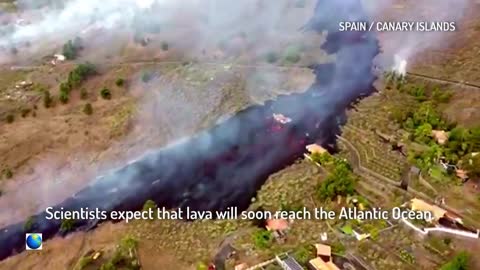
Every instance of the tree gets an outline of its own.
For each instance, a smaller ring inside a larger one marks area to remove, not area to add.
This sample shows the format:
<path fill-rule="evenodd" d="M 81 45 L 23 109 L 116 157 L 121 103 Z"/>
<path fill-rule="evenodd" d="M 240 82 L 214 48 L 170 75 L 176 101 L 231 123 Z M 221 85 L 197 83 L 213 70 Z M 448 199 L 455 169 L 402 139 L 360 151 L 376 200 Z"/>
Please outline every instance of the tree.
<path fill-rule="evenodd" d="M 348 164 L 342 163 L 337 163 L 332 173 L 329 174 L 326 178 L 317 188 L 317 195 L 321 200 L 332 199 L 338 196 L 345 196 L 354 194 L 355 190 L 355 180 L 350 168 L 349 168 Z"/>
<path fill-rule="evenodd" d="M 440 270 L 467 270 L 470 268 L 468 267 L 470 256 L 467 252 L 463 251 L 459 253 L 452 259 L 452 260 L 441 267 Z"/>
<path fill-rule="evenodd" d="M 2 172 L 6 179 L 11 179 L 13 177 L 13 173 L 11 169 L 9 168 L 4 168 Z"/>
<path fill-rule="evenodd" d="M 60 231 L 64 233 L 71 231 L 73 229 L 75 225 L 75 220 L 71 219 L 65 219 L 61 222 Z"/>
<path fill-rule="evenodd" d="M 77 49 L 74 44 L 72 40 L 70 40 L 65 44 L 64 44 L 62 53 L 65 57 L 66 59 L 71 60 L 75 59 L 77 56 Z"/>
<path fill-rule="evenodd" d="M 420 104 L 419 108 L 415 111 L 413 115 L 413 119 L 415 126 L 419 126 L 426 123 L 430 124 L 433 128 L 437 129 L 438 128 L 445 128 L 446 124 L 441 118 L 440 114 L 438 112 L 435 108 L 435 105 L 431 102 L 426 101 Z"/>
<path fill-rule="evenodd" d="M 104 87 L 100 92 L 100 94 L 102 98 L 107 100 L 111 99 L 112 96 L 110 90 L 108 88 Z"/>
<path fill-rule="evenodd" d="M 59 100 L 63 103 L 65 104 L 68 103 L 69 99 L 69 92 L 67 91 L 60 91 Z"/>

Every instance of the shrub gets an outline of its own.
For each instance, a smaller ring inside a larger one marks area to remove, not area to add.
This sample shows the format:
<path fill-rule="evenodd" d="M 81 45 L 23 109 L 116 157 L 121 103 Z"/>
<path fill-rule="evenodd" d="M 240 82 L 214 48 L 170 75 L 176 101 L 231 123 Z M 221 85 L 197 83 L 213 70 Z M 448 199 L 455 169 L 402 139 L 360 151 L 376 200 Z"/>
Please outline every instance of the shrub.
<path fill-rule="evenodd" d="M 470 268 L 468 267 L 470 256 L 467 252 L 463 251 L 462 251 L 453 258 L 452 260 L 441 267 L 440 270 L 467 270 Z"/>
<path fill-rule="evenodd" d="M 284 56 L 285 61 L 293 64 L 299 62 L 301 58 L 300 53 L 300 49 L 296 46 L 289 46 L 286 50 Z"/>
<path fill-rule="evenodd" d="M 197 264 L 196 269 L 197 270 L 208 270 L 208 265 L 202 262 L 201 262 Z"/>
<path fill-rule="evenodd" d="M 157 207 L 156 203 L 155 202 L 151 200 L 147 200 L 144 204 L 143 209 L 143 211 L 149 211 L 149 209 L 156 209 Z"/>
<path fill-rule="evenodd" d="M 142 79 L 141 77 L 142 82 L 147 83 L 151 80 L 153 76 L 152 76 L 151 72 L 144 72 L 142 75 Z"/>
<path fill-rule="evenodd" d="M 304 8 L 306 5 L 306 0 L 297 0 L 295 4 L 295 7 L 298 8 Z"/>
<path fill-rule="evenodd" d="M 65 45 L 64 43 L 62 54 L 67 58 L 65 59 L 71 60 L 75 59 L 77 56 L 77 50 L 74 45 L 72 41 L 73 40 L 69 40 Z"/>
<path fill-rule="evenodd" d="M 24 225 L 24 230 L 27 232 L 31 231 L 33 229 L 34 217 L 32 216 L 30 216 L 26 221 Z"/>
<path fill-rule="evenodd" d="M 104 99 L 108 100 L 111 99 L 112 96 L 110 90 L 108 88 L 104 87 L 100 92 L 100 96 Z"/>
<path fill-rule="evenodd" d="M 83 112 L 87 115 L 91 115 L 93 112 L 93 108 L 91 104 L 89 103 L 88 103 L 84 105 Z"/>
<path fill-rule="evenodd" d="M 162 42 L 161 47 L 161 48 L 163 51 L 167 51 L 169 48 L 169 44 L 166 42 Z"/>
<path fill-rule="evenodd" d="M 266 61 L 269 63 L 273 63 L 277 62 L 278 58 L 278 55 L 274 52 L 270 52 L 266 54 Z"/>
<path fill-rule="evenodd" d="M 7 180 L 8 179 L 9 179 L 13 177 L 13 171 L 12 173 L 11 169 L 7 168 L 3 170 L 3 174 Z"/>
<path fill-rule="evenodd" d="M 53 101 L 49 91 L 48 90 L 43 92 L 43 103 L 45 108 L 50 108 L 52 104 L 52 100 Z"/>
<path fill-rule="evenodd" d="M 118 87 L 120 87 L 124 86 L 125 82 L 126 81 L 122 78 L 118 78 L 115 83 Z"/>
<path fill-rule="evenodd" d="M 111 262 L 106 262 L 106 263 L 101 265 L 100 270 L 116 270 L 116 269 L 115 265 Z"/>
<path fill-rule="evenodd" d="M 13 114 L 9 114 L 5 117 L 7 118 L 5 119 L 7 123 L 13 123 L 15 119 L 14 115 Z"/>
<path fill-rule="evenodd" d="M 69 92 L 65 91 L 60 91 L 59 99 L 60 101 L 61 102 L 65 104 L 68 103 L 69 99 Z"/>
<path fill-rule="evenodd" d="M 300 264 L 306 266 L 309 260 L 315 257 L 316 254 L 315 253 L 313 249 L 313 246 L 301 246 L 301 247 L 294 251 L 293 256 Z"/>
<path fill-rule="evenodd" d="M 60 231 L 65 233 L 70 231 L 73 230 L 75 224 L 75 220 L 71 219 L 65 219 L 61 222 Z"/>
<path fill-rule="evenodd" d="M 265 249 L 269 247 L 272 244 L 273 240 L 273 234 L 269 231 L 263 229 L 256 231 L 253 235 L 253 240 L 256 247 L 260 249 Z"/>
<path fill-rule="evenodd" d="M 335 168 L 317 188 L 316 192 L 318 197 L 322 200 L 333 199 L 337 196 L 342 196 L 353 195 L 355 191 L 355 179 L 348 164 L 342 161 L 338 161 L 334 160 Z"/>
<path fill-rule="evenodd" d="M 21 110 L 21 116 L 24 118 L 28 116 L 28 115 L 31 111 L 31 109 L 27 108 L 25 108 Z"/>

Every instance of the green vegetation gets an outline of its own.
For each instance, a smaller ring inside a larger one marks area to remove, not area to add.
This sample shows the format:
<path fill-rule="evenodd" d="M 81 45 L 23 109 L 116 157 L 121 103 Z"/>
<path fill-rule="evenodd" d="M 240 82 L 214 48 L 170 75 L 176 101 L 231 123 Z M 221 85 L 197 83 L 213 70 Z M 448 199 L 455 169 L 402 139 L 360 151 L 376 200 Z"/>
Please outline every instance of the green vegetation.
<path fill-rule="evenodd" d="M 13 173 L 11 169 L 10 168 L 6 168 L 2 170 L 2 172 L 3 176 L 7 179 L 9 179 L 13 177 Z"/>
<path fill-rule="evenodd" d="M 411 135 L 410 139 L 414 142 L 426 147 L 420 149 L 413 147 L 409 147 L 409 160 L 420 168 L 425 170 L 430 169 L 438 162 L 440 158 L 445 158 L 446 162 L 453 164 L 457 164 L 468 154 L 480 151 L 480 127 L 476 127 L 468 129 L 459 126 L 444 119 L 440 110 L 442 104 L 449 102 L 453 94 L 449 91 L 436 88 L 430 89 L 423 86 L 414 85 L 400 87 L 400 92 L 404 93 L 413 98 L 415 102 L 409 106 L 405 106 L 399 103 L 391 112 L 391 119 L 398 123 Z M 441 145 L 433 138 L 433 130 L 441 130 L 447 132 L 448 136 L 448 140 L 445 144 Z M 460 165 L 473 171 L 471 175 L 477 175 L 476 166 L 469 166 L 470 160 Z"/>
<path fill-rule="evenodd" d="M 117 87 L 118 86 L 119 87 L 123 87 L 125 84 L 125 80 L 122 78 L 118 78 L 115 83 Z"/>
<path fill-rule="evenodd" d="M 260 249 L 265 249 L 269 247 L 272 243 L 274 238 L 273 234 L 269 231 L 263 229 L 261 230 L 257 230 L 252 236 L 255 246 Z"/>
<path fill-rule="evenodd" d="M 149 209 L 153 209 L 153 210 L 157 209 L 157 207 L 156 203 L 152 200 L 148 200 L 144 203 L 143 210 L 144 211 L 149 211 Z"/>
<path fill-rule="evenodd" d="M 208 265 L 202 262 L 201 262 L 197 264 L 196 269 L 197 270 L 208 270 Z"/>
<path fill-rule="evenodd" d="M 411 254 L 405 250 L 401 250 L 400 252 L 400 256 L 402 259 L 403 260 L 411 264 L 414 264 L 415 262 L 415 257 Z"/>
<path fill-rule="evenodd" d="M 5 119 L 6 122 L 9 123 L 13 123 L 15 119 L 15 116 L 12 114 L 8 114 Z"/>
<path fill-rule="evenodd" d="M 76 220 L 70 219 L 63 219 L 60 226 L 60 231 L 64 233 L 69 232 L 74 229 L 75 221 Z"/>
<path fill-rule="evenodd" d="M 45 108 L 50 108 L 52 105 L 53 100 L 49 91 L 47 90 L 43 92 L 43 104 Z"/>
<path fill-rule="evenodd" d="M 102 265 L 101 264 L 100 270 L 116 270 L 116 269 L 115 265 L 111 262 L 108 262 L 106 263 Z"/>
<path fill-rule="evenodd" d="M 452 260 L 441 267 L 440 270 L 467 270 L 469 269 L 468 265 L 469 263 L 470 255 L 466 252 L 463 251 L 456 255 Z"/>
<path fill-rule="evenodd" d="M 89 63 L 83 63 L 85 64 L 80 64 L 76 66 L 76 68 L 69 73 L 67 81 L 60 84 L 60 93 L 59 100 L 63 103 L 68 103 L 70 91 L 79 86 L 92 75 L 96 74 L 95 66 Z"/>
<path fill-rule="evenodd" d="M 83 89 L 80 89 L 80 97 L 82 100 L 86 100 L 88 97 L 88 92 L 85 88 L 81 88 Z"/>
<path fill-rule="evenodd" d="M 355 192 L 355 177 L 352 171 L 350 165 L 346 161 L 336 158 L 332 157 L 332 161 L 330 161 L 328 168 L 330 172 L 326 179 L 320 183 L 317 187 L 316 192 L 320 200 L 334 199 L 338 196 L 342 196 L 353 195 Z M 314 156 L 313 159 L 320 161 L 319 163 L 323 165 L 329 158 L 323 154 L 318 156 Z"/>
<path fill-rule="evenodd" d="M 100 92 L 100 96 L 104 99 L 107 100 L 111 99 L 112 95 L 110 90 L 108 88 L 104 87 Z"/>
<path fill-rule="evenodd" d="M 279 57 L 278 57 L 277 53 L 273 52 L 268 52 L 265 57 L 266 57 L 266 61 L 269 63 L 273 64 L 273 63 L 277 62 Z"/>
<path fill-rule="evenodd" d="M 83 111 L 86 115 L 91 115 L 93 112 L 93 108 L 91 104 L 90 103 L 86 103 L 84 106 Z"/>
<path fill-rule="evenodd" d="M 302 265 L 305 266 L 307 265 L 309 260 L 314 258 L 316 256 L 315 251 L 313 245 L 306 245 L 302 246 L 293 252 L 292 256 Z"/>
<path fill-rule="evenodd" d="M 301 57 L 301 55 L 300 48 L 297 46 L 290 46 L 285 50 L 284 54 L 283 59 L 284 57 L 285 62 L 289 63 L 294 64 L 300 61 Z"/>
<path fill-rule="evenodd" d="M 125 236 L 120 242 L 111 259 L 107 262 L 102 265 L 100 269 L 106 270 L 115 269 L 124 269 L 135 270 L 140 269 L 140 265 L 138 260 L 136 257 L 136 249 L 138 244 L 137 240 L 130 236 Z"/>
<path fill-rule="evenodd" d="M 28 116 L 30 114 L 31 110 L 30 108 L 23 108 L 21 111 L 21 116 L 24 118 Z"/>
<path fill-rule="evenodd" d="M 164 51 L 168 51 L 169 49 L 169 44 L 166 42 L 162 42 L 161 47 L 162 50 Z"/>
<path fill-rule="evenodd" d="M 336 254 L 343 255 L 345 254 L 346 250 L 345 246 L 340 242 L 334 242 L 336 243 L 332 243 L 331 247 L 332 253 Z"/>
<path fill-rule="evenodd" d="M 77 37 L 74 41 L 70 40 L 65 44 L 64 44 L 62 53 L 65 57 L 65 58 L 69 60 L 73 60 L 77 58 L 78 54 L 78 51 L 81 50 L 82 46 L 81 45 L 81 39 Z"/>
<path fill-rule="evenodd" d="M 60 102 L 62 102 L 64 104 L 68 103 L 69 99 L 69 94 L 70 90 L 69 89 L 66 85 L 62 83 L 60 86 L 60 91 L 59 98 Z"/>
<path fill-rule="evenodd" d="M 304 8 L 306 5 L 306 0 L 297 0 L 295 3 L 295 7 L 298 8 Z"/>

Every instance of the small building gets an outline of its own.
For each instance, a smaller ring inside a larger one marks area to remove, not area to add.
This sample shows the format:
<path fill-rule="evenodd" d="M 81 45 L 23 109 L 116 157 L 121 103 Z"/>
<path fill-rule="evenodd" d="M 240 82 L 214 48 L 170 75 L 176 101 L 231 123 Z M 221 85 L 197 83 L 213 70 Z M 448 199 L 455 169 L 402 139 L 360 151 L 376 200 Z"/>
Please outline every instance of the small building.
<path fill-rule="evenodd" d="M 289 224 L 288 220 L 282 219 L 270 219 L 266 221 L 266 226 L 265 226 L 268 231 L 271 231 L 277 240 L 282 238 L 286 236 L 286 232 L 287 232 L 289 228 Z"/>
<path fill-rule="evenodd" d="M 411 206 L 411 210 L 416 211 L 427 211 L 432 213 L 433 215 L 433 220 L 429 221 L 430 222 L 434 222 L 438 223 L 441 219 L 452 220 L 450 221 L 456 222 L 462 224 L 463 222 L 460 217 L 438 206 L 430 204 L 420 199 L 415 198 L 410 201 Z"/>

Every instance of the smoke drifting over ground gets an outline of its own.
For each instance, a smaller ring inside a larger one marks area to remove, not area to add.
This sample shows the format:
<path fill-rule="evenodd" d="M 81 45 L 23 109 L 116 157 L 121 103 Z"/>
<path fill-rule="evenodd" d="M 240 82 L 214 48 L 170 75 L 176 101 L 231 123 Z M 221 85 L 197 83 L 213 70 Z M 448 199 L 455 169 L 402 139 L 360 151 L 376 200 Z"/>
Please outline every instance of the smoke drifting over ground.
<path fill-rule="evenodd" d="M 300 18 L 306 19 L 311 16 L 311 8 L 300 7 L 295 8 L 295 1 L 265 1 L 251 0 L 236 2 L 213 0 L 204 1 L 196 0 L 175 1 L 171 0 L 107 0 L 103 1 L 87 0 L 72 0 L 65 3 L 63 7 L 55 8 L 44 7 L 39 9 L 27 9 L 12 17 L 10 21 L 0 28 L 0 49 L 0 63 L 16 59 L 10 53 L 11 48 L 16 48 L 23 54 L 29 53 L 34 54 L 51 53 L 54 46 L 58 48 L 68 40 L 76 36 L 85 37 L 89 43 L 98 44 L 99 47 L 117 43 L 118 39 L 105 40 L 105 36 L 133 36 L 141 38 L 150 34 L 161 34 L 164 38 L 177 37 L 176 45 L 185 49 L 187 54 L 197 48 L 207 49 L 213 45 L 222 47 L 226 40 L 237 38 L 239 43 L 248 38 L 248 44 L 253 53 L 261 53 L 271 48 L 264 41 L 275 36 L 277 42 L 281 43 L 290 38 L 278 34 L 295 29 L 299 29 L 304 22 L 298 24 Z M 172 30 L 179 33 L 172 34 Z"/>
<path fill-rule="evenodd" d="M 331 20 L 358 18 L 365 18 L 362 8 L 356 0 L 346 1 L 319 1 L 309 28 L 319 31 L 331 30 L 323 47 L 329 54 L 336 54 L 336 63 L 313 66 L 318 79 L 306 93 L 282 96 L 261 106 L 253 106 L 240 112 L 216 126 L 191 137 L 150 153 L 120 169 L 108 173 L 95 179 L 86 187 L 55 207 L 76 210 L 82 207 L 99 208 L 105 211 L 139 209 L 147 199 L 153 199 L 160 205 L 170 207 L 189 207 L 201 210 L 225 209 L 229 206 L 236 205 L 242 208 L 247 207 L 252 197 L 269 175 L 294 162 L 305 150 L 305 145 L 312 142 L 325 143 L 333 138 L 340 116 L 348 104 L 363 94 L 371 93 L 374 77 L 371 72 L 373 58 L 378 52 L 376 39 L 372 33 L 336 33 Z M 293 12 L 296 7 L 280 5 L 275 1 L 249 1 L 245 2 L 223 3 L 216 7 L 213 18 L 207 18 L 208 23 L 220 29 L 225 28 L 226 33 L 238 34 L 241 25 L 247 22 L 247 29 L 258 32 L 256 43 L 266 33 L 282 33 L 287 29 L 275 29 L 276 22 L 285 21 Z M 0 230 L 0 260 L 24 247 L 24 223 L 17 223 Z M 58 234 L 60 221 L 45 221 L 45 211 L 34 216 L 32 229 L 43 234 L 44 240 Z M 273 113 L 281 113 L 291 118 L 289 124 L 281 124 L 272 118 Z M 89 229 L 96 221 L 77 221 L 78 228 Z M 338 12 L 335 17 L 325 17 L 325 9 Z M 193 8 L 198 8 L 198 1 L 189 1 Z M 262 13 L 255 13 L 264 9 L 270 16 L 262 17 Z M 221 1 L 210 1 L 215 4 Z"/>

